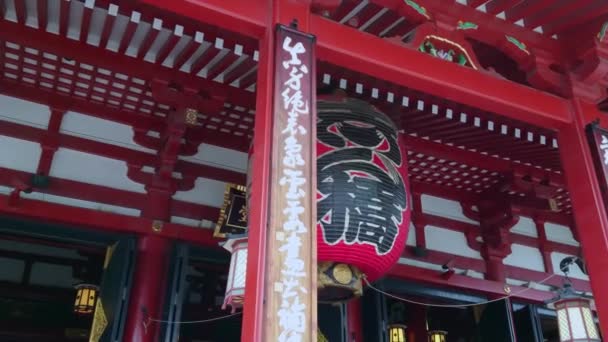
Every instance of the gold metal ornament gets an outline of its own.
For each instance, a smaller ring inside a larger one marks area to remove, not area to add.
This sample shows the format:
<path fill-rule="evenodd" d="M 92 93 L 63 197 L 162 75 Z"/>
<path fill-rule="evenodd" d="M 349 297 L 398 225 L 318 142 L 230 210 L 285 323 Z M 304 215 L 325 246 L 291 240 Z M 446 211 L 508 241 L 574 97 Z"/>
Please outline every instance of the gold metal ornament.
<path fill-rule="evenodd" d="M 330 262 L 321 262 L 318 266 L 318 277 L 317 281 L 318 289 L 318 302 L 332 303 L 343 302 L 362 295 L 362 279 L 363 275 L 356 267 L 342 263 Z"/>
<path fill-rule="evenodd" d="M 158 233 L 162 231 L 164 225 L 162 221 L 158 220 L 154 220 L 152 224 L 152 230 L 156 233 Z"/>
<path fill-rule="evenodd" d="M 185 120 L 186 124 L 191 125 L 196 125 L 197 123 L 198 117 L 198 113 L 195 109 L 189 108 L 185 110 Z"/>
<path fill-rule="evenodd" d="M 348 284 L 352 281 L 353 275 L 352 271 L 351 270 L 347 265 L 343 264 L 336 264 L 333 268 L 332 272 L 333 274 L 334 279 L 339 283 L 344 285 Z"/>

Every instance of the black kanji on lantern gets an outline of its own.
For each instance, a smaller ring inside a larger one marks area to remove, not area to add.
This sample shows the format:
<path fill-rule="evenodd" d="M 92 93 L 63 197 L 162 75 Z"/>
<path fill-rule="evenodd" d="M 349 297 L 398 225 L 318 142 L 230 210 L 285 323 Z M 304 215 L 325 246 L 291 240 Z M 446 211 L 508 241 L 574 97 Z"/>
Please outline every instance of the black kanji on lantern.
<path fill-rule="evenodd" d="M 317 158 L 317 184 L 320 197 L 317 203 L 317 218 L 322 228 L 325 242 L 331 245 L 342 241 L 347 244 L 370 244 L 375 246 L 377 253 L 382 255 L 391 251 L 402 222 L 402 215 L 407 207 L 406 191 L 404 181 L 398 169 L 402 163 L 401 152 L 398 143 L 397 130 L 389 118 L 367 103 L 357 100 L 349 99 L 342 102 L 319 101 L 318 107 L 317 138 L 321 155 Z"/>

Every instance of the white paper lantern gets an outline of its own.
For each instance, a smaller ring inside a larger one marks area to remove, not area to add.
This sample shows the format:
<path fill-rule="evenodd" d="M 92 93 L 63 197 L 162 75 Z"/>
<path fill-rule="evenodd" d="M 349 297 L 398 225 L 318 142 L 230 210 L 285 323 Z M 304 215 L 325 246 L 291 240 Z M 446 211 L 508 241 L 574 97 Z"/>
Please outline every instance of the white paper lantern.
<path fill-rule="evenodd" d="M 246 275 L 247 261 L 248 241 L 247 236 L 232 237 L 224 243 L 223 247 L 231 253 L 231 259 L 224 301 L 222 308 L 223 310 L 229 305 L 231 305 L 233 314 L 237 309 L 242 308 L 244 299 Z"/>

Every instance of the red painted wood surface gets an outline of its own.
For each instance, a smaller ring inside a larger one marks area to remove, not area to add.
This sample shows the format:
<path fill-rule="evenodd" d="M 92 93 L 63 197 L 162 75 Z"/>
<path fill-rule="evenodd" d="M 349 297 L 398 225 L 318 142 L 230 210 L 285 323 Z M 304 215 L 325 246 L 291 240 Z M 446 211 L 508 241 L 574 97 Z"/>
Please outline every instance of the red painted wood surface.
<path fill-rule="evenodd" d="M 263 311 L 265 287 L 265 261 L 266 255 L 268 214 L 271 143 L 273 97 L 274 83 L 274 69 L 272 63 L 274 59 L 274 30 L 266 30 L 260 44 L 260 57 L 257 80 L 256 115 L 254 130 L 253 142 L 252 181 L 250 203 L 247 266 L 245 297 L 241 338 L 243 342 L 249 341 L 256 342 L 262 341 L 264 316 Z M 273 13 L 272 1 L 265 1 L 261 7 L 268 13 Z M 268 27 L 272 27 L 277 22 L 267 16 L 265 23 Z"/>
<path fill-rule="evenodd" d="M 347 333 L 346 342 L 363 342 L 363 317 L 361 300 L 358 298 L 350 301 L 346 304 L 346 315 Z"/>
<path fill-rule="evenodd" d="M 606 205 L 602 199 L 590 149 L 584 132 L 585 126 L 589 122 L 587 118 L 600 115 L 594 105 L 578 100 L 574 100 L 572 106 L 575 117 L 574 124 L 562 130 L 560 135 L 562 157 L 565 161 L 564 166 L 565 175 L 570 188 L 576 223 L 580 232 L 579 236 L 584 257 L 590 274 L 591 286 L 594 295 L 603 336 L 608 336 L 608 294 L 605 290 L 608 285 L 608 240 L 608 218 L 606 214 Z"/>

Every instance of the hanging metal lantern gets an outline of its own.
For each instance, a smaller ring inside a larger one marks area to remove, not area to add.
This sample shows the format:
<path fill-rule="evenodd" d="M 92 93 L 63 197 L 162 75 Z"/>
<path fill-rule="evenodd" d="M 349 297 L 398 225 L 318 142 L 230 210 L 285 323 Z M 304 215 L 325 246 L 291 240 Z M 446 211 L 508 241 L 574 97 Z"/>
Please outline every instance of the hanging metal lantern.
<path fill-rule="evenodd" d="M 561 290 L 560 289 L 557 297 L 549 301 L 549 307 L 556 310 L 560 340 L 560 342 L 575 342 L 584 341 L 588 342 L 601 341 L 594 319 L 591 307 L 591 303 L 589 299 L 583 297 L 572 289 L 571 285 L 568 281 Z"/>
<path fill-rule="evenodd" d="M 594 321 L 593 314 L 590 308 L 590 302 L 586 299 L 582 298 L 563 299 L 554 304 L 557 313 L 560 341 L 564 342 L 579 341 L 601 341 Z"/>
<path fill-rule="evenodd" d="M 570 266 L 576 264 L 586 274 L 586 270 L 583 260 L 577 257 L 570 257 L 560 261 L 560 269 L 565 275 L 565 281 L 563 287 L 558 290 L 556 297 L 547 301 L 548 307 L 556 310 L 560 340 L 560 342 L 575 342 L 584 341 L 588 342 L 601 341 L 594 319 L 591 307 L 591 299 L 586 297 L 583 293 L 578 293 L 573 289 L 571 280 L 568 276 Z"/>
<path fill-rule="evenodd" d="M 247 261 L 248 241 L 246 235 L 240 235 L 238 236 L 229 236 L 227 241 L 222 244 L 223 247 L 231 253 L 231 258 L 224 301 L 221 309 L 225 309 L 230 304 L 233 314 L 237 309 L 242 308 L 244 299 Z"/>
<path fill-rule="evenodd" d="M 446 342 L 447 340 L 447 332 L 445 331 L 438 330 L 434 330 L 429 332 L 429 342 Z"/>
<path fill-rule="evenodd" d="M 99 290 L 99 287 L 94 285 L 88 284 L 80 284 L 75 286 L 76 292 L 76 296 L 74 306 L 74 312 L 78 314 L 86 315 L 90 314 L 94 312 Z"/>
<path fill-rule="evenodd" d="M 406 334 L 407 326 L 402 324 L 392 324 L 388 326 L 389 334 L 389 342 L 406 342 Z"/>
<path fill-rule="evenodd" d="M 363 101 L 338 95 L 319 97 L 317 104 L 317 230 L 319 301 L 342 301 L 361 294 L 361 278 L 363 274 L 371 281 L 380 277 L 388 271 L 400 257 L 406 242 L 410 219 L 409 190 L 407 184 L 407 166 L 406 153 L 403 149 L 397 128 L 390 118 L 373 106 Z"/>

